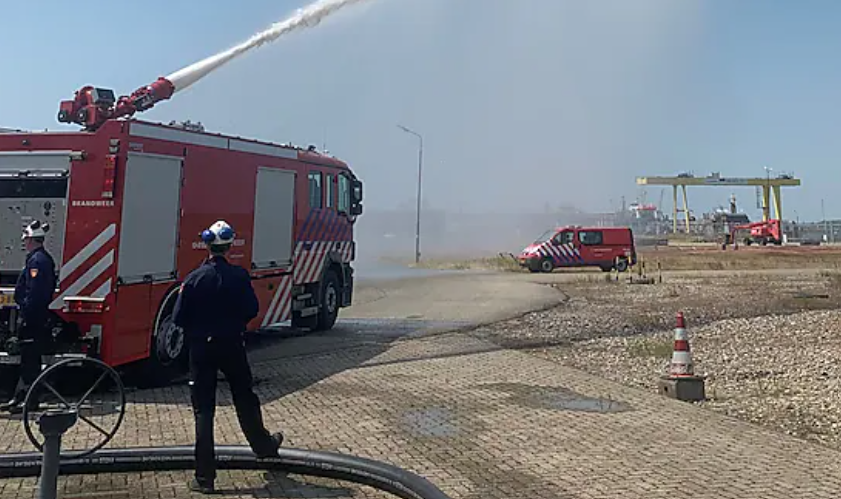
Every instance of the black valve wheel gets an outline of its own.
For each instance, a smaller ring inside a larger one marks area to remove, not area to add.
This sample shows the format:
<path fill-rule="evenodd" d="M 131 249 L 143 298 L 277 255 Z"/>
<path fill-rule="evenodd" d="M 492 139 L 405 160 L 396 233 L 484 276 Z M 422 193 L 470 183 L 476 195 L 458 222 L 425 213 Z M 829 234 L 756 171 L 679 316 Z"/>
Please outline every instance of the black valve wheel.
<path fill-rule="evenodd" d="M 33 430 L 33 423 L 37 424 L 37 411 L 30 408 L 35 402 L 36 397 L 40 403 L 44 394 L 56 401 L 55 405 L 40 413 L 71 413 L 75 418 L 74 427 L 80 420 L 93 429 L 100 435 L 99 439 L 85 439 L 86 443 L 97 441 L 95 445 L 84 450 L 62 451 L 61 458 L 79 458 L 93 454 L 110 442 L 121 426 L 125 413 L 125 390 L 119 375 L 116 371 L 102 361 L 92 358 L 71 358 L 62 360 L 50 366 L 40 374 L 28 391 L 24 402 L 23 421 L 26 435 L 38 451 L 43 452 L 44 442 L 38 438 Z M 109 381 L 116 391 L 116 422 L 104 428 L 90 419 L 96 408 L 89 399 L 105 381 Z M 70 379 L 74 379 L 74 375 L 80 371 L 91 374 L 91 378 L 96 380 L 79 396 L 77 401 L 72 402 L 66 397 L 55 387 L 56 380 L 65 382 Z"/>

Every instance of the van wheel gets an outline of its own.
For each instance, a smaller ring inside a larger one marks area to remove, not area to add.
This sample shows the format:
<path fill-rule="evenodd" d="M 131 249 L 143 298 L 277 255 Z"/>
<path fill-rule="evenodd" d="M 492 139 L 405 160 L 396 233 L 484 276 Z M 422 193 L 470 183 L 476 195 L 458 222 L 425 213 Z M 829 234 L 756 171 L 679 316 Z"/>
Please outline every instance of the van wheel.
<path fill-rule="evenodd" d="M 143 387 L 154 387 L 164 385 L 187 372 L 188 347 L 183 329 L 174 324 L 174 314 L 175 296 L 173 295 L 164 305 L 159 313 L 155 323 L 149 357 L 145 362 L 137 383 Z"/>
<path fill-rule="evenodd" d="M 549 259 L 545 259 L 540 262 L 540 268 L 541 272 L 547 273 L 551 273 L 554 269 L 554 265 L 552 261 Z"/>
<path fill-rule="evenodd" d="M 627 271 L 628 267 L 628 261 L 625 259 L 620 259 L 616 262 L 615 266 L 616 270 L 621 273 Z"/>
<path fill-rule="evenodd" d="M 329 330 L 333 327 L 337 319 L 340 306 L 340 298 L 339 281 L 336 272 L 331 269 L 326 274 L 322 285 L 321 292 L 319 312 L 316 316 L 317 320 L 314 330 L 319 331 Z"/>

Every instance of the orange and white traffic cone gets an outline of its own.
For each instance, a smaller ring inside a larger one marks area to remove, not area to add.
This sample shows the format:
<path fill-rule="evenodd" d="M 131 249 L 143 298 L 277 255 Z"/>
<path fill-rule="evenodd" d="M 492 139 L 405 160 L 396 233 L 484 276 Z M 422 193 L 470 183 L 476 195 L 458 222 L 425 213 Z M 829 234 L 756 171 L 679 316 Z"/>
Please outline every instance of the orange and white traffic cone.
<path fill-rule="evenodd" d="M 676 318 L 675 336 L 673 353 L 669 371 L 669 375 L 673 377 L 690 377 L 694 376 L 694 365 L 686 330 L 684 317 L 682 312 L 678 312 Z"/>
<path fill-rule="evenodd" d="M 658 388 L 661 393 L 669 397 L 684 401 L 700 401 L 705 400 L 705 377 L 695 375 L 695 368 L 690 349 L 683 313 L 678 311 L 676 319 L 675 335 L 673 353 L 668 374 L 661 377 L 658 383 Z"/>

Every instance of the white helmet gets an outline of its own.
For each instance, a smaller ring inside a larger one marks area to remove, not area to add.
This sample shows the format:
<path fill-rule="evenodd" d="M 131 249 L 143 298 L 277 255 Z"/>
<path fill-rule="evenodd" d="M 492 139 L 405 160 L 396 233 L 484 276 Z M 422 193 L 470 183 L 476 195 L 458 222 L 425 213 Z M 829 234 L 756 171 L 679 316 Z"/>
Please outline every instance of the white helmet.
<path fill-rule="evenodd" d="M 34 220 L 26 226 L 25 225 L 21 239 L 24 240 L 27 238 L 44 238 L 49 230 L 49 224 L 45 223 L 42 224 L 39 220 Z"/>
<path fill-rule="evenodd" d="M 235 234 L 234 230 L 227 222 L 220 220 L 215 223 L 201 233 L 202 240 L 209 246 L 215 246 L 228 245 L 234 243 Z"/>

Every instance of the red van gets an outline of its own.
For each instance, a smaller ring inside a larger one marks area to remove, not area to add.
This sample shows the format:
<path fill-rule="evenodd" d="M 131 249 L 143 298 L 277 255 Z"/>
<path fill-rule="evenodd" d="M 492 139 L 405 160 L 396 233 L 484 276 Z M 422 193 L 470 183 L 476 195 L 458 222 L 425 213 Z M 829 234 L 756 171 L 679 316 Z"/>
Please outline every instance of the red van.
<path fill-rule="evenodd" d="M 555 268 L 596 266 L 607 272 L 615 268 L 618 272 L 625 272 L 630 265 L 636 264 L 637 258 L 632 230 L 627 227 L 592 227 L 570 226 L 548 231 L 521 252 L 518 259 L 520 266 L 527 268 L 532 272 L 552 272 Z"/>

